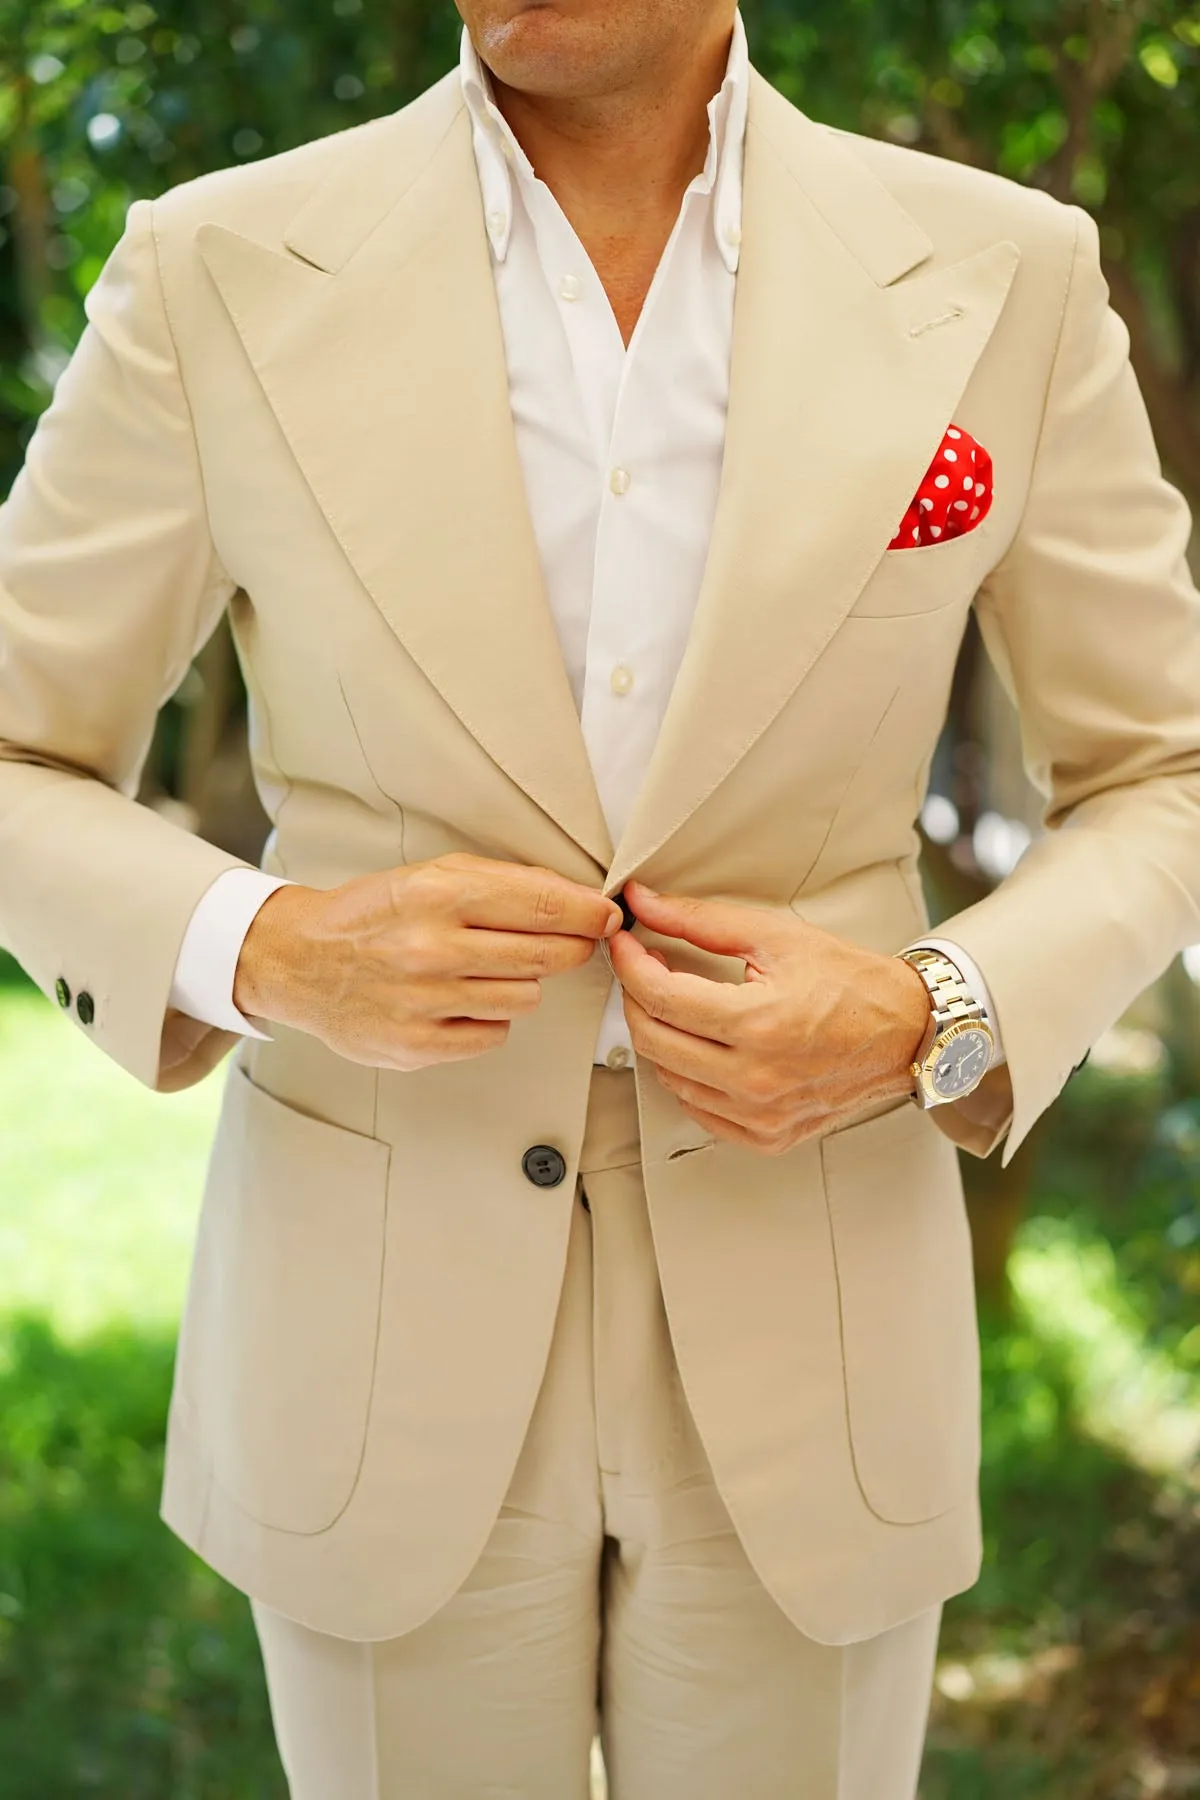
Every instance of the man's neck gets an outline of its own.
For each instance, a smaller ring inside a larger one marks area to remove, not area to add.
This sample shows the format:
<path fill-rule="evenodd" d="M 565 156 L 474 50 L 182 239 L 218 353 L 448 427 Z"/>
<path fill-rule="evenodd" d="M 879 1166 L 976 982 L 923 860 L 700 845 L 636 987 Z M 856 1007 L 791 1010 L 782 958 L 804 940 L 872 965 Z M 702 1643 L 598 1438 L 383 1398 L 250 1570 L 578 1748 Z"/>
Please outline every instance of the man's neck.
<path fill-rule="evenodd" d="M 584 240 L 608 241 L 658 232 L 664 219 L 673 222 L 688 184 L 704 167 L 709 142 L 708 103 L 721 86 L 729 57 L 731 34 L 727 29 L 674 68 L 649 70 L 642 81 L 612 95 L 567 99 L 530 95 L 494 82 L 496 102 L 535 169 Z"/>

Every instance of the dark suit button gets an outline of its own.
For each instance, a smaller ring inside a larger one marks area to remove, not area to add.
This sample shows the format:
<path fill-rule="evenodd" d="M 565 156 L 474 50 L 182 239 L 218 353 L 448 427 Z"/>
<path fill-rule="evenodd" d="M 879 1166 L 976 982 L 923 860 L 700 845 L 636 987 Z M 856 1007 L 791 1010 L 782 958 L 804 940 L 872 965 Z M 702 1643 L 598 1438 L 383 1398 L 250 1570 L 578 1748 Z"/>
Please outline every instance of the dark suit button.
<path fill-rule="evenodd" d="M 76 1003 L 77 1014 L 83 1026 L 91 1026 L 94 1020 L 95 1010 L 93 997 L 88 992 L 81 992 L 78 996 Z"/>
<path fill-rule="evenodd" d="M 627 931 L 632 931 L 637 922 L 636 918 L 627 900 L 623 891 L 614 897 L 622 913 L 623 929 Z"/>
<path fill-rule="evenodd" d="M 56 982 L 54 991 L 58 1003 L 61 1008 L 66 1009 L 70 1008 L 72 997 L 71 990 L 66 980 L 60 976 Z"/>
<path fill-rule="evenodd" d="M 538 1145 L 527 1150 L 522 1161 L 523 1170 L 527 1178 L 533 1185 L 543 1188 L 551 1188 L 560 1185 L 565 1180 L 567 1169 L 565 1160 L 558 1150 L 550 1146 Z"/>

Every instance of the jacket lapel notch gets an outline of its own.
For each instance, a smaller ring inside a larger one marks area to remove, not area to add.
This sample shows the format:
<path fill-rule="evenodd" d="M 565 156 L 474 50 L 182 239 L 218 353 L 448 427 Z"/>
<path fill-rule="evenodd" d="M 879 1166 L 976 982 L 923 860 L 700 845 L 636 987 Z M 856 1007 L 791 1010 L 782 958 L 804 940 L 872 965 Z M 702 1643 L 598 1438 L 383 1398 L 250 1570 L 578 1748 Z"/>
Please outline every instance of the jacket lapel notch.
<path fill-rule="evenodd" d="M 457 72 L 452 72 L 408 107 L 348 132 L 347 152 L 304 199 L 284 230 L 283 242 L 298 258 L 327 273 L 335 274 L 342 269 L 437 154 L 465 105 Z"/>
<path fill-rule="evenodd" d="M 926 261 L 935 251 L 932 240 L 848 144 L 844 134 L 820 124 L 795 109 L 756 72 L 752 92 L 751 131 L 772 148 L 781 165 L 789 170 L 804 199 L 879 287 L 888 287 Z"/>

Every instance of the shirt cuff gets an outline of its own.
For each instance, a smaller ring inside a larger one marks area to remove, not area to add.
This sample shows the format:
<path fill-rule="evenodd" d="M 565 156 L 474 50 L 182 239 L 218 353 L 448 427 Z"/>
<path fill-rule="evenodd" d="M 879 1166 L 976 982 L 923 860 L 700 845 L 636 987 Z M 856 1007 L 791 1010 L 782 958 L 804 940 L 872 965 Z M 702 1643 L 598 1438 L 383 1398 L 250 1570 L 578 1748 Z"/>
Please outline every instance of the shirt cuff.
<path fill-rule="evenodd" d="M 951 940 L 929 937 L 918 940 L 907 948 L 935 950 L 950 960 L 960 972 L 967 986 L 984 1010 L 994 1038 L 995 1053 L 990 1067 L 994 1068 L 1004 1064 L 1007 1060 L 988 986 L 976 962 L 965 950 Z"/>
<path fill-rule="evenodd" d="M 267 1034 L 255 1027 L 234 1005 L 234 987 L 241 950 L 254 919 L 268 898 L 289 882 L 252 869 L 232 869 L 222 874 L 203 896 L 192 915 L 176 964 L 170 1007 L 209 1026 L 246 1037 L 265 1039 Z"/>

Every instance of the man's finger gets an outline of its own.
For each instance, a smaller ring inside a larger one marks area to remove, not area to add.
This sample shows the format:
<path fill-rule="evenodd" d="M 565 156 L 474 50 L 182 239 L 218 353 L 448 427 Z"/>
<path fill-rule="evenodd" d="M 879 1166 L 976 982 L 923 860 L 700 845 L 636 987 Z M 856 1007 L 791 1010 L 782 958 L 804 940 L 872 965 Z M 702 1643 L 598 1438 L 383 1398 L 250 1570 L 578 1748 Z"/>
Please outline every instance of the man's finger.
<path fill-rule="evenodd" d="M 502 1047 L 512 1029 L 508 1021 L 485 1022 L 468 1019 L 449 1019 L 439 1023 L 431 1045 L 426 1052 L 424 1061 L 428 1064 L 446 1063 L 469 1060 Z M 413 1066 L 402 1056 L 398 1056 L 391 1066 L 405 1068 Z"/>
<path fill-rule="evenodd" d="M 734 1061 L 734 1052 L 724 1045 L 700 1036 L 696 1036 L 654 1018 L 627 992 L 624 996 L 624 1011 L 635 1049 L 648 1060 L 664 1068 L 720 1089 L 724 1086 L 723 1077 Z"/>
<path fill-rule="evenodd" d="M 481 927 L 462 930 L 449 943 L 448 954 L 455 976 L 534 979 L 572 971 L 584 965 L 596 952 L 595 941 L 589 937 L 573 937 L 549 934 L 536 935 L 515 930 L 493 930 Z"/>
<path fill-rule="evenodd" d="M 744 1003 L 739 986 L 717 982 L 686 972 L 674 971 L 630 934 L 622 932 L 610 945 L 613 969 L 625 992 L 633 997 L 647 1014 L 694 1036 L 727 1045 L 736 1041 L 736 1024 Z"/>
<path fill-rule="evenodd" d="M 545 933 L 600 939 L 621 929 L 620 907 L 600 893 L 570 881 L 551 870 L 498 863 L 462 872 L 457 912 L 462 924 L 496 930 L 514 930 L 536 935 Z"/>
<path fill-rule="evenodd" d="M 750 1128 L 757 1123 L 744 1102 L 736 1101 L 731 1095 L 706 1083 L 692 1079 L 656 1065 L 656 1074 L 662 1085 L 690 1108 L 698 1109 L 728 1122 Z"/>
<path fill-rule="evenodd" d="M 739 958 L 760 967 L 769 959 L 780 935 L 779 922 L 765 909 L 674 895 L 661 895 L 637 882 L 629 882 L 624 890 L 628 903 L 638 920 L 660 935 L 680 939 L 715 954 Z"/>
<path fill-rule="evenodd" d="M 717 1115 L 684 1102 L 683 1109 L 691 1119 L 708 1132 L 711 1137 L 751 1150 L 759 1154 L 763 1154 L 760 1142 L 745 1128 Z"/>
<path fill-rule="evenodd" d="M 452 984 L 440 1015 L 448 1019 L 481 1021 L 510 1020 L 526 1016 L 537 1010 L 541 999 L 541 990 L 539 981 L 471 978 Z"/>

